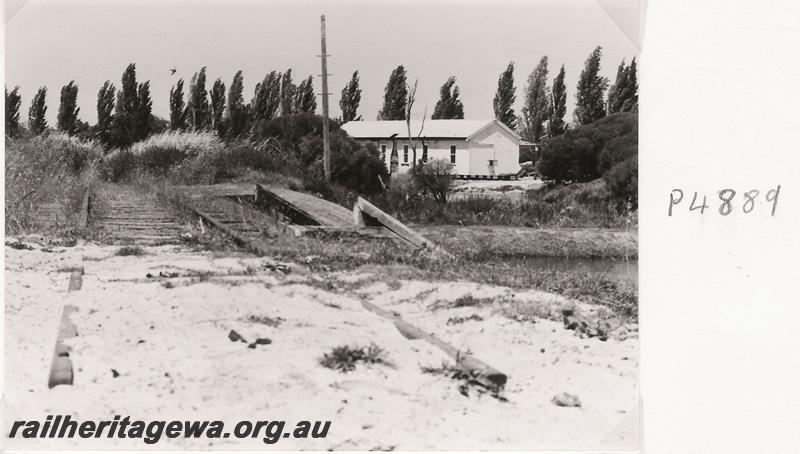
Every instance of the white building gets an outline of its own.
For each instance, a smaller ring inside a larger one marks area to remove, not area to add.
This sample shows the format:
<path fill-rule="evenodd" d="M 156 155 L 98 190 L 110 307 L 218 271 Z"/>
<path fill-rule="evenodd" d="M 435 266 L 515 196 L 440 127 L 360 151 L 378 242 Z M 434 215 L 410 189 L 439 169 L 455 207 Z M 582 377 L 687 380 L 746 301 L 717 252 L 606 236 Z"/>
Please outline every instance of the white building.
<path fill-rule="evenodd" d="M 413 140 L 409 141 L 408 127 L 405 121 L 352 121 L 342 125 L 342 129 L 355 139 L 363 143 L 373 143 L 378 149 L 390 173 L 407 173 L 412 166 L 414 147 L 416 147 L 417 160 L 427 161 L 437 159 L 447 160 L 454 165 L 453 174 L 459 177 L 493 178 L 508 175 L 516 175 L 519 170 L 519 145 L 529 144 L 517 134 L 498 120 L 425 120 L 424 127 L 421 120 L 412 120 L 411 125 L 411 135 Z"/>

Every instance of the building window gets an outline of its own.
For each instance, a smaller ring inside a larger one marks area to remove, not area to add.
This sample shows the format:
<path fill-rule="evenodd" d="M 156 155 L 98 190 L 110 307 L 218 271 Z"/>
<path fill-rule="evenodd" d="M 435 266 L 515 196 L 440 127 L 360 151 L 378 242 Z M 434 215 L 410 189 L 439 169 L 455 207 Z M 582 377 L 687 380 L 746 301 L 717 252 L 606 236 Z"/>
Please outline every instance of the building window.
<path fill-rule="evenodd" d="M 456 147 L 455 145 L 451 145 L 450 148 L 450 162 L 453 164 L 457 163 L 456 162 Z"/>
<path fill-rule="evenodd" d="M 409 147 L 408 145 L 404 145 L 403 154 L 403 162 L 406 163 L 408 162 L 409 152 Z"/>
<path fill-rule="evenodd" d="M 385 162 L 386 158 L 386 153 L 387 147 L 385 144 L 381 144 L 381 160 Z"/>
<path fill-rule="evenodd" d="M 428 160 L 428 146 L 427 144 L 423 144 L 422 160 L 423 162 L 427 162 Z"/>

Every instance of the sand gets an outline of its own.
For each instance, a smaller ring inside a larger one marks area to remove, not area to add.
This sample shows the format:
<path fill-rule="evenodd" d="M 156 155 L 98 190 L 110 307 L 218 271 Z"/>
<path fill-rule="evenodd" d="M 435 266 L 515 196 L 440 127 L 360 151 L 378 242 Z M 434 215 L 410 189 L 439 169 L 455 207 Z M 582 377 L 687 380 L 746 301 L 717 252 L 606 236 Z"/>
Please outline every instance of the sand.
<path fill-rule="evenodd" d="M 211 449 L 335 450 L 636 449 L 639 445 L 638 338 L 634 335 L 610 339 L 582 338 L 555 321 L 517 322 L 503 315 L 503 304 L 562 305 L 577 304 L 556 295 L 530 290 L 524 292 L 466 282 L 435 283 L 378 278 L 367 270 L 321 276 L 294 271 L 287 274 L 262 268 L 263 259 L 230 253 L 225 256 L 173 246 L 147 248 L 145 256 L 114 257 L 116 248 L 89 244 L 43 251 L 6 249 L 6 292 L 5 427 L 17 419 L 42 419 L 49 414 L 69 414 L 80 420 L 112 419 L 115 414 L 143 420 L 223 420 L 232 427 L 239 420 L 286 420 L 289 427 L 300 420 L 332 420 L 327 439 L 282 439 L 271 446 L 256 439 L 163 439 L 156 445 L 145 445 L 141 440 L 100 438 L 86 440 L 6 439 L 7 449 L 77 448 L 88 449 Z M 384 307 L 509 375 L 501 400 L 473 386 L 462 396 L 458 379 L 422 372 L 422 367 L 436 367 L 453 361 L 440 350 L 422 340 L 407 340 L 389 321 L 361 307 L 362 298 Z M 75 370 L 75 384 L 46 388 L 61 309 L 67 303 L 79 308 L 72 318 L 79 336 L 68 341 Z M 336 346 L 373 344 L 383 348 L 389 364 L 361 365 L 347 374 L 321 367 L 319 358 Z M 467 295 L 496 302 L 476 307 L 432 309 Z M 78 264 L 85 268 L 82 290 L 67 293 L 68 269 Z M 269 338 L 273 343 L 252 348 L 228 338 L 232 329 L 246 339 Z M 563 392 L 579 397 L 582 407 L 558 407 L 551 400 Z M 281 321 L 277 327 L 248 320 L 251 315 Z M 146 274 L 179 273 L 175 278 L 148 278 Z M 482 317 L 455 324 L 449 319 L 474 315 Z"/>

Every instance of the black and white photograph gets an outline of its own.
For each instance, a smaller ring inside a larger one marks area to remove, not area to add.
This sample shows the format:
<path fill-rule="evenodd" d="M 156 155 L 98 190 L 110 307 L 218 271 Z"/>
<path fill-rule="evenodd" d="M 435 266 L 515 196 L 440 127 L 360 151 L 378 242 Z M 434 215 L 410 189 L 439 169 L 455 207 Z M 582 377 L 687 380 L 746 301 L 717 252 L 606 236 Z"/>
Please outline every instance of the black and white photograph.
<path fill-rule="evenodd" d="M 642 444 L 639 321 L 639 91 L 642 12 L 638 0 L 381 0 L 269 0 L 6 0 L 5 5 L 5 208 L 3 445 L 9 450 L 87 450 L 538 451 L 640 451 Z M 658 199 L 663 209 L 688 210 L 691 193 L 683 201 Z"/>

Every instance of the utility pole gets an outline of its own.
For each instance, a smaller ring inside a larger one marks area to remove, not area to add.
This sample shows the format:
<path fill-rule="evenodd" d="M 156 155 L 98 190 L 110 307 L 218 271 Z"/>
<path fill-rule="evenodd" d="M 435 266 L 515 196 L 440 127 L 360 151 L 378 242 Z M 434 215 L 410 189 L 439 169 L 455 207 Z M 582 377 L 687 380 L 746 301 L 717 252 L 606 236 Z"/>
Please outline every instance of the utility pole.
<path fill-rule="evenodd" d="M 327 68 L 326 33 L 325 15 L 321 15 L 321 40 L 322 90 L 323 130 L 323 150 L 324 154 L 323 159 L 325 180 L 329 182 L 331 177 L 330 158 L 329 128 L 328 83 L 327 79 L 328 75 Z"/>

